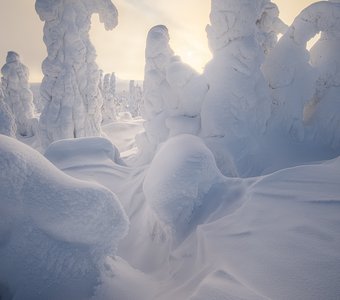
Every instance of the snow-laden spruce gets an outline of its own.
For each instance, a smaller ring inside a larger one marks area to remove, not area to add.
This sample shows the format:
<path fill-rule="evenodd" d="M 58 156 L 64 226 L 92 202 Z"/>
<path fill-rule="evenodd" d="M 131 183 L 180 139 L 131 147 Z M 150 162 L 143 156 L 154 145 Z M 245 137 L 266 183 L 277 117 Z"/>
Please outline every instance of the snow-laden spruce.
<path fill-rule="evenodd" d="M 115 121 L 117 119 L 117 115 L 115 101 L 115 81 L 116 83 L 115 75 L 114 73 L 110 74 L 111 73 L 108 73 L 103 76 L 102 89 L 103 103 L 102 110 L 102 114 L 103 122 Z"/>
<path fill-rule="evenodd" d="M 268 85 L 260 69 L 266 56 L 274 46 L 276 42 L 275 33 L 284 31 L 285 27 L 278 17 L 276 7 L 271 1 L 263 0 L 211 0 L 210 24 L 206 28 L 209 45 L 213 55 L 212 60 L 205 66 L 204 75 L 209 85 L 209 89 L 202 104 L 201 117 L 201 135 L 215 156 L 218 166 L 224 175 L 234 176 L 238 173 L 243 177 L 247 171 L 241 171 L 243 162 L 251 160 L 250 153 L 247 149 L 258 149 L 258 137 L 263 136 L 267 129 L 267 123 L 271 114 L 271 100 Z"/>
<path fill-rule="evenodd" d="M 213 54 L 213 58 L 207 65 L 204 72 L 210 87 L 203 103 L 201 115 L 202 119 L 202 134 L 206 137 L 226 137 L 230 138 L 247 136 L 250 134 L 266 132 L 266 123 L 270 116 L 270 100 L 267 85 L 259 68 L 264 60 L 263 50 L 257 39 L 257 19 L 262 15 L 264 7 L 262 0 L 212 0 L 210 18 L 211 25 L 206 26 L 210 48 Z"/>
<path fill-rule="evenodd" d="M 0 134 L 15 137 L 17 128 L 16 126 L 15 119 L 9 107 L 4 101 L 4 97 L 3 92 L 1 86 L 0 87 Z"/>
<path fill-rule="evenodd" d="M 78 1 L 66 0 L 60 1 L 36 0 L 36 10 L 44 24 L 44 41 L 46 45 L 48 54 L 42 65 L 44 77 L 41 87 L 41 93 L 45 106 L 40 119 L 42 145 L 45 147 L 52 142 L 60 139 L 89 136 L 98 136 L 102 133 L 100 126 L 102 119 L 101 115 L 102 97 L 99 90 L 100 73 L 95 62 L 96 52 L 88 37 L 91 24 L 91 15 L 95 13 L 99 14 L 100 21 L 104 23 L 105 29 L 112 30 L 117 24 L 117 10 L 110 0 L 82 0 Z"/>
<path fill-rule="evenodd" d="M 10 109 L 15 119 L 18 135 L 30 137 L 37 132 L 37 119 L 34 118 L 34 114 L 33 95 L 30 89 L 29 80 L 29 69 L 21 61 L 19 54 L 13 51 L 9 51 L 6 58 L 6 64 L 1 68 L 2 80 L 2 87 L 4 95 L 4 100 Z"/>
<path fill-rule="evenodd" d="M 103 267 L 102 262 L 107 255 L 114 255 L 119 242 L 126 234 L 128 229 L 128 219 L 116 196 L 104 187 L 97 184 L 80 181 L 66 175 L 50 163 L 47 159 L 31 148 L 11 138 L 4 136 L 0 136 L 0 243 L 0 291 L 8 290 L 9 295 L 15 295 L 15 299 L 21 300 L 32 299 L 38 300 L 55 299 L 80 300 L 89 299 L 93 294 Z"/>
<path fill-rule="evenodd" d="M 328 2 L 324 1 L 315 3 L 304 9 L 296 18 L 287 32 L 281 39 L 264 63 L 263 70 L 271 88 L 271 92 L 273 100 L 273 109 L 270 124 L 273 131 L 287 133 L 300 141 L 305 138 L 314 140 L 316 142 L 339 147 L 340 137 L 339 125 L 340 121 L 338 110 L 340 106 L 340 98 L 337 92 L 340 80 L 338 68 L 340 62 L 338 52 L 340 48 L 339 30 L 340 18 L 340 5 L 332 1 Z M 310 52 L 306 49 L 308 41 L 321 31 L 321 37 Z M 305 136 L 306 126 L 312 127 L 312 132 Z"/>
<path fill-rule="evenodd" d="M 332 1 L 325 3 L 315 4 L 304 10 L 303 14 L 305 21 L 311 23 L 310 26 L 314 27 L 313 32 L 321 31 L 321 36 L 317 43 L 310 49 L 311 65 L 317 70 L 318 76 L 316 83 L 316 89 L 312 99 L 304 111 L 309 114 L 305 116 L 305 120 L 308 125 L 312 127 L 313 133 L 313 138 L 317 141 L 330 146 L 336 149 L 340 149 L 340 54 L 340 1 Z"/>
<path fill-rule="evenodd" d="M 208 89 L 208 85 L 204 77 L 201 76 L 188 65 L 182 62 L 180 58 L 175 55 L 169 44 L 170 39 L 168 29 L 163 25 L 158 25 L 150 29 L 147 38 L 145 54 L 146 60 L 143 93 L 143 102 L 142 115 L 146 121 L 144 125 L 146 132 L 138 137 L 138 143 L 145 161 L 150 161 L 156 152 L 158 145 L 167 140 L 168 137 L 183 133 L 198 134 L 200 127 L 200 120 L 199 116 L 202 102 L 205 95 Z"/>

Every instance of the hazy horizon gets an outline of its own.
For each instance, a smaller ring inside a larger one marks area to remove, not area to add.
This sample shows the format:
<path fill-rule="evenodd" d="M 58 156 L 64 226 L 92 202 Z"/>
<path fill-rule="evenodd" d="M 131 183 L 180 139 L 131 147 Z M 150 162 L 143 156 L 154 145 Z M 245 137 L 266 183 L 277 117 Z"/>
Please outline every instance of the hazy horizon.
<path fill-rule="evenodd" d="M 202 71 L 204 66 L 209 60 L 211 56 L 208 46 L 205 30 L 205 26 L 209 23 L 210 0 L 200 0 L 200 5 L 197 5 L 197 0 L 190 0 L 184 1 L 174 0 L 170 3 L 164 0 L 115 0 L 114 3 L 117 7 L 119 12 L 119 25 L 112 31 L 106 31 L 96 15 L 92 19 L 91 39 L 97 51 L 97 65 L 106 72 L 115 72 L 119 78 L 142 80 L 144 69 L 144 53 L 146 36 L 149 29 L 154 25 L 163 24 L 169 28 L 172 47 L 176 54 L 180 55 L 183 61 L 191 65 L 198 71 Z M 15 51 L 19 53 L 23 61 L 29 68 L 31 73 L 30 82 L 40 82 L 42 78 L 41 63 L 46 56 L 46 49 L 42 40 L 43 34 L 43 25 L 34 9 L 35 0 L 12 0 L 0 2 L 0 34 L 2 42 L 0 46 L 0 67 L 4 64 L 7 51 Z M 317 1 L 302 0 L 297 3 L 295 1 L 275 0 L 281 11 L 281 17 L 286 23 L 290 24 L 300 11 L 308 5 Z"/>

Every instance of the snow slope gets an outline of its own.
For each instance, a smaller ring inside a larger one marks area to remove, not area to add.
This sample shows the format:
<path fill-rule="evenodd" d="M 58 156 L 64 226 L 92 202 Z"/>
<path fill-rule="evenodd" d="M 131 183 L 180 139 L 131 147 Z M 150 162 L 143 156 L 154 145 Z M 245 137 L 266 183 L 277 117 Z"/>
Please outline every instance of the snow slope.
<path fill-rule="evenodd" d="M 124 273 L 129 273 L 131 279 L 144 284 L 138 296 L 124 298 L 126 294 L 118 294 L 120 299 L 288 299 L 335 299 L 340 292 L 338 283 L 340 279 L 340 186 L 340 158 L 318 163 L 285 169 L 268 175 L 249 179 L 236 179 L 223 177 L 216 168 L 210 152 L 197 137 L 184 135 L 173 138 L 164 144 L 151 165 L 146 168 L 127 167 L 112 163 L 90 166 L 83 150 L 79 152 L 78 169 L 74 164 L 76 157 L 72 158 L 72 169 L 63 164 L 63 170 L 76 177 L 101 183 L 117 193 L 130 219 L 130 232 L 119 245 L 118 254 L 130 264 L 119 270 Z M 180 213 L 170 207 L 176 203 L 185 208 L 190 198 L 196 203 L 181 222 L 175 221 L 175 226 L 169 226 L 169 220 L 176 220 Z M 98 287 L 98 292 L 105 295 L 104 299 L 115 299 L 116 294 L 113 281 L 105 277 L 103 285 Z M 197 198 L 184 193 L 192 188 L 195 180 L 202 196 Z M 101 154 L 92 155 L 91 162 L 102 161 Z M 131 271 L 131 266 L 143 272 L 143 276 L 135 270 Z M 120 287 L 131 284 L 127 279 Z M 192 171 L 195 176 L 184 175 Z M 189 141 L 184 148 L 183 140 Z"/>
<path fill-rule="evenodd" d="M 125 236 L 128 229 L 128 221 L 125 213 L 117 198 L 112 192 L 97 184 L 80 181 L 66 175 L 55 167 L 37 152 L 29 147 L 11 138 L 0 135 L 0 201 L 1 205 L 0 232 L 0 283 L 1 299 L 11 299 L 10 294 L 17 299 L 83 299 L 90 296 L 98 282 L 102 266 L 102 261 L 108 255 L 114 255 L 119 241 Z M 3 290 L 7 291 L 7 298 L 3 294 Z"/>

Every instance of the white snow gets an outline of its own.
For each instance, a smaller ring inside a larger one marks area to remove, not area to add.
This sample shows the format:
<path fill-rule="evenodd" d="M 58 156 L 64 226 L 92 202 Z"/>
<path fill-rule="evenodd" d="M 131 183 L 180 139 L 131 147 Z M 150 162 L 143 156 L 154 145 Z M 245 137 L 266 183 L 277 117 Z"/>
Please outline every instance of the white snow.
<path fill-rule="evenodd" d="M 0 282 L 8 287 L 11 292 L 15 293 L 16 299 L 81 299 L 90 293 L 97 283 L 101 260 L 107 255 L 114 255 L 119 241 L 126 235 L 128 228 L 128 221 L 125 213 L 116 197 L 113 193 L 101 186 L 93 183 L 83 182 L 70 177 L 61 172 L 36 151 L 9 137 L 1 136 L 1 156 L 1 178 L 0 183 L 1 205 Z"/>
<path fill-rule="evenodd" d="M 201 139 L 192 135 L 180 135 L 170 139 L 162 145 L 152 162 L 148 170 L 144 181 L 143 188 L 147 203 L 148 203 L 163 223 L 180 232 L 186 230 L 182 226 L 187 226 L 194 217 L 195 211 L 201 206 L 204 197 L 214 184 L 218 182 L 221 175 L 215 163 L 213 155 L 205 145 Z"/>
<path fill-rule="evenodd" d="M 45 37 L 48 47 L 48 56 L 43 65 L 45 77 L 41 90 L 47 105 L 40 121 L 45 134 L 44 147 L 48 146 L 43 156 L 31 148 L 10 137 L 0 135 L 0 299 L 37 300 L 188 300 L 238 299 L 247 300 L 337 299 L 340 294 L 340 187 L 339 40 L 340 1 L 320 1 L 304 9 L 289 28 L 280 19 L 278 7 L 270 0 L 212 0 L 210 22 L 206 29 L 213 57 L 201 75 L 176 56 L 170 46 L 170 35 L 165 25 L 151 27 L 147 37 L 145 53 L 146 62 L 143 92 L 138 81 L 119 79 L 113 72 L 103 76 L 94 63 L 95 53 L 88 39 L 91 13 L 98 12 L 109 30 L 116 25 L 117 13 L 110 0 L 53 1 L 37 0 L 35 7 L 45 22 Z M 81 101 L 97 98 L 94 115 L 104 114 L 96 124 L 98 132 L 85 133 L 88 108 Z M 13 120 L 3 100 L 0 88 L 0 132 L 14 136 Z M 19 139 L 41 151 L 38 136 Z M 320 31 L 322 36 L 309 51 L 306 43 Z"/>
<path fill-rule="evenodd" d="M 100 73 L 95 62 L 96 52 L 89 39 L 89 33 L 91 22 L 90 16 L 94 13 L 98 13 L 101 21 L 107 30 L 112 30 L 117 24 L 118 11 L 110 0 L 58 1 L 36 0 L 36 10 L 44 24 L 44 41 L 46 45 L 48 54 L 42 65 L 44 77 L 41 87 L 41 93 L 45 106 L 40 118 L 40 123 L 42 144 L 45 149 L 50 143 L 59 139 L 90 136 L 100 136 L 101 132 L 100 124 L 102 120 L 101 111 L 103 100 L 99 89 Z"/>

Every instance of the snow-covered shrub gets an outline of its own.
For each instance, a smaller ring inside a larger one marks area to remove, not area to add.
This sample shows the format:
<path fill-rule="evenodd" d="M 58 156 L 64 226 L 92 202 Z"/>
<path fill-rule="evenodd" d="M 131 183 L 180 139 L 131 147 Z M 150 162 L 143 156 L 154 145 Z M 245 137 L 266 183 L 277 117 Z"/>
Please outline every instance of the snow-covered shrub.
<path fill-rule="evenodd" d="M 2 78 L 2 86 L 4 94 L 4 100 L 9 107 L 13 115 L 14 115 L 17 128 L 17 133 L 23 136 L 32 136 L 36 133 L 37 127 L 37 120 L 34 116 L 33 95 L 29 83 L 29 70 L 21 61 L 20 56 L 15 52 L 9 51 L 6 58 L 6 64 L 1 68 Z"/>
<path fill-rule="evenodd" d="M 15 119 L 9 107 L 4 101 L 4 96 L 0 85 L 0 134 L 15 137 L 17 128 L 16 129 Z"/>
<path fill-rule="evenodd" d="M 195 136 L 186 134 L 174 137 L 165 142 L 157 153 L 150 166 L 146 175 L 143 187 L 144 192 L 147 202 L 155 212 L 161 221 L 175 230 L 184 230 L 190 221 L 194 216 L 196 209 L 201 206 L 205 195 L 215 183 L 219 182 L 221 174 L 216 166 L 214 157 L 210 150 L 206 147 L 201 139 Z"/>
<path fill-rule="evenodd" d="M 52 142 L 60 139 L 89 136 L 98 136 L 102 133 L 100 126 L 102 119 L 101 113 L 102 97 L 99 89 L 100 73 L 95 62 L 96 52 L 88 37 L 91 23 L 91 16 L 94 12 L 99 14 L 100 21 L 104 23 L 105 29 L 112 30 L 117 24 L 117 10 L 110 0 L 51 1 L 45 0 L 36 0 L 36 10 L 44 24 L 44 41 L 46 45 L 48 54 L 42 65 L 44 77 L 41 87 L 41 93 L 45 106 L 40 119 L 42 144 L 45 147 Z"/>
<path fill-rule="evenodd" d="M 93 183 L 80 181 L 66 175 L 55 167 L 46 159 L 33 149 L 11 138 L 4 136 L 0 136 L 0 267 L 0 286 L 5 286 L 7 290 L 19 300 L 33 299 L 38 300 L 54 299 L 77 300 L 89 299 L 98 283 L 103 261 L 107 255 L 114 255 L 119 241 L 126 235 L 128 227 L 127 217 L 115 195 L 104 187 Z"/>

